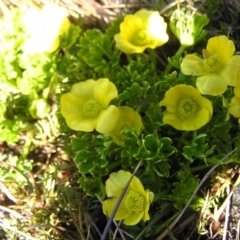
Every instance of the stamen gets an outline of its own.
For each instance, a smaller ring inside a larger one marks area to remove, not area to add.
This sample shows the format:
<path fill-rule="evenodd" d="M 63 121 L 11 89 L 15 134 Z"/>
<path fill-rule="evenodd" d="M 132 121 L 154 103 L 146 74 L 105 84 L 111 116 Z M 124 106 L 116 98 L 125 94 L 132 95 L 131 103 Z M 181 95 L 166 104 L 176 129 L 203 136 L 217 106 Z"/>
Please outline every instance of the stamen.
<path fill-rule="evenodd" d="M 180 103 L 177 110 L 178 110 L 179 113 L 182 117 L 187 118 L 193 116 L 197 110 L 197 106 L 196 102 L 192 99 L 188 98 L 184 98 Z"/>
<path fill-rule="evenodd" d="M 148 44 L 150 41 L 149 37 L 145 30 L 143 30 L 135 34 L 132 40 L 132 43 L 137 46 L 140 46 Z"/>
<path fill-rule="evenodd" d="M 204 61 L 204 67 L 207 72 L 216 72 L 220 71 L 220 70 L 222 67 L 222 63 L 220 59 L 218 57 L 214 56 L 211 56 L 207 58 Z"/>
<path fill-rule="evenodd" d="M 98 114 L 101 109 L 101 106 L 100 105 L 96 100 L 92 99 L 88 101 L 84 104 L 83 111 L 85 116 L 88 117 L 94 117 Z"/>
<path fill-rule="evenodd" d="M 124 203 L 129 212 L 136 213 L 143 212 L 144 210 L 144 199 L 140 194 L 133 191 L 131 191 L 127 194 L 126 201 L 125 199 Z"/>

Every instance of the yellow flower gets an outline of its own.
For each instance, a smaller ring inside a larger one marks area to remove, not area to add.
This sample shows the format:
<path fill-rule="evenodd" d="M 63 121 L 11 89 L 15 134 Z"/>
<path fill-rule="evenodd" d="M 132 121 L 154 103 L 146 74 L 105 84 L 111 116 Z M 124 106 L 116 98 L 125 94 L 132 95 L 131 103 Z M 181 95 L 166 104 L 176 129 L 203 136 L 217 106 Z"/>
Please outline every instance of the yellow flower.
<path fill-rule="evenodd" d="M 134 176 L 120 205 L 114 218 L 114 220 L 123 220 L 124 225 L 136 225 L 142 218 L 144 222 L 145 221 L 150 219 L 148 212 L 150 204 L 153 200 L 154 194 L 148 190 L 144 190 L 144 188 L 141 182 L 138 178 Z M 123 190 L 131 176 L 132 173 L 121 170 L 120 171 L 112 173 L 109 178 L 106 182 L 106 188 L 107 196 L 110 198 L 104 201 L 102 206 L 104 214 L 109 217 L 111 214 Z"/>
<path fill-rule="evenodd" d="M 56 50 L 59 46 L 60 42 L 59 36 L 64 33 L 67 32 L 70 26 L 70 22 L 67 17 L 68 15 L 67 10 L 54 4 L 47 4 L 40 10 L 36 8 L 30 8 L 26 13 L 24 17 L 24 22 L 26 31 L 29 36 L 25 42 L 23 46 L 24 51 L 29 54 L 47 52 L 52 52 Z"/>
<path fill-rule="evenodd" d="M 240 122 L 240 84 L 237 84 L 235 88 L 234 87 L 234 92 L 235 96 L 232 99 L 229 107 L 228 112 L 236 118 L 239 118 L 239 124 Z"/>
<path fill-rule="evenodd" d="M 101 78 L 96 81 L 91 79 L 83 82 L 75 83 L 72 87 L 71 91 L 62 95 L 61 100 L 61 112 L 63 116 L 66 120 L 68 126 L 72 129 L 78 131 L 90 132 L 96 129 L 100 133 L 107 133 L 111 131 L 115 126 L 117 122 L 119 115 L 119 111 L 117 107 L 113 105 L 109 105 L 110 101 L 118 96 L 118 93 L 115 85 L 106 78 Z"/>
<path fill-rule="evenodd" d="M 223 93 L 227 90 L 227 85 L 234 86 L 236 85 L 237 81 L 240 77 L 240 56 L 233 56 L 235 49 L 234 43 L 225 36 L 219 36 L 208 39 L 207 48 L 203 50 L 203 54 L 204 60 L 195 55 L 191 54 L 186 55 L 183 60 L 181 65 L 181 69 L 184 74 L 188 75 L 199 76 L 197 79 L 196 84 L 197 89 L 203 94 L 207 94 L 215 96 Z"/>
<path fill-rule="evenodd" d="M 116 125 L 112 131 L 108 133 L 111 137 L 112 136 L 114 142 L 118 145 L 123 145 L 123 141 L 124 141 L 122 134 L 121 136 L 121 131 L 125 129 L 131 130 L 135 130 L 138 135 L 141 133 L 143 126 L 141 117 L 137 112 L 132 109 L 128 107 L 122 106 L 124 107 L 118 107 L 119 113 L 119 118 Z"/>
<path fill-rule="evenodd" d="M 168 36 L 166 32 L 167 25 L 157 11 L 150 11 L 143 9 L 137 12 L 133 15 L 126 15 L 123 21 L 120 26 L 120 33 L 115 35 L 116 47 L 125 53 L 130 54 L 137 53 L 141 53 L 147 48 L 153 49 L 157 47 L 162 45 L 168 41 Z"/>
<path fill-rule="evenodd" d="M 195 130 L 200 128 L 210 121 L 213 111 L 211 102 L 207 99 L 201 96 L 199 92 L 194 87 L 187 85 L 181 84 L 171 88 L 166 92 L 165 97 L 160 103 L 160 106 L 166 106 L 166 111 L 163 117 L 163 123 L 171 125 L 178 130 L 191 131 Z"/>
<path fill-rule="evenodd" d="M 169 26 L 173 33 L 179 40 L 181 44 L 181 45 L 188 46 L 192 46 L 203 39 L 206 36 L 207 32 L 202 28 L 205 26 L 209 23 L 209 20 L 206 14 L 203 14 L 199 15 L 195 13 L 193 13 L 189 14 L 188 12 L 183 9 L 176 9 L 171 15 L 170 22 Z"/>

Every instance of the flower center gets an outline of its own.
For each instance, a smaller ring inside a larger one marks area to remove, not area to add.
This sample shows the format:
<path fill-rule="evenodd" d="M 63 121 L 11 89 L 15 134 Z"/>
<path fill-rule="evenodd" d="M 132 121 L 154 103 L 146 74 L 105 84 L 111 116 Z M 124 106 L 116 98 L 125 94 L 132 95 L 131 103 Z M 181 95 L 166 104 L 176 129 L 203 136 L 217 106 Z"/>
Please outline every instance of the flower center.
<path fill-rule="evenodd" d="M 100 105 L 96 100 L 92 99 L 88 101 L 84 104 L 83 111 L 83 112 L 86 117 L 94 117 L 98 114 L 101 109 L 101 106 Z"/>
<path fill-rule="evenodd" d="M 142 31 L 137 32 L 134 36 L 132 40 L 132 43 L 135 45 L 140 46 L 148 44 L 150 41 L 149 37 L 146 31 L 144 30 L 140 30 Z"/>
<path fill-rule="evenodd" d="M 144 198 L 139 194 L 133 191 L 130 191 L 127 195 L 126 199 L 124 203 L 129 212 L 133 213 L 137 213 L 145 211 L 144 210 Z"/>
<path fill-rule="evenodd" d="M 181 101 L 178 107 L 178 111 L 182 117 L 186 118 L 190 117 L 195 114 L 195 113 L 197 110 L 197 106 L 196 102 L 189 98 L 186 98 L 182 100 Z"/>
<path fill-rule="evenodd" d="M 204 67 L 207 72 L 218 72 L 222 67 L 222 63 L 220 59 L 218 57 L 214 56 L 211 56 L 207 58 L 204 61 Z"/>

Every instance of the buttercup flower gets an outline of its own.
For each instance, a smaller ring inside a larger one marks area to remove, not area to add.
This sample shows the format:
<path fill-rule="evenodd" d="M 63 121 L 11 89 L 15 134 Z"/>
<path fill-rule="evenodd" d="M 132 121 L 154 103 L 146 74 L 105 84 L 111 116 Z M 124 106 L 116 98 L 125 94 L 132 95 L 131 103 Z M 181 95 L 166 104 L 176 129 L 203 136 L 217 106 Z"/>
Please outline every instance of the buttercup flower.
<path fill-rule="evenodd" d="M 120 26 L 120 33 L 115 35 L 116 47 L 125 53 L 131 54 L 136 53 L 141 53 L 147 48 L 153 49 L 157 47 L 162 45 L 168 41 L 168 36 L 166 32 L 167 25 L 157 11 L 150 11 L 143 9 L 138 11 L 133 15 L 126 15 L 123 21 Z"/>
<path fill-rule="evenodd" d="M 171 14 L 170 24 L 170 28 L 175 36 L 179 39 L 181 45 L 188 46 L 192 46 L 203 39 L 206 36 L 207 32 L 202 28 L 205 26 L 209 23 L 209 20 L 206 14 L 198 15 L 196 13 L 192 14 L 190 14 L 181 9 L 182 10 L 178 9 Z"/>
<path fill-rule="evenodd" d="M 160 106 L 166 106 L 166 111 L 163 117 L 163 123 L 171 125 L 178 130 L 191 131 L 195 130 L 200 128 L 210 121 L 213 112 L 213 108 L 211 102 L 207 99 L 201 96 L 199 92 L 194 87 L 187 85 L 181 84 L 171 88 L 166 92 L 165 97 L 160 103 Z"/>
<path fill-rule="evenodd" d="M 136 225 L 142 218 L 144 222 L 145 221 L 150 219 L 148 212 L 150 204 L 153 200 L 154 194 L 148 190 L 144 190 L 144 188 L 141 182 L 138 178 L 134 176 L 121 203 L 113 220 L 123 220 L 124 225 Z M 106 189 L 107 195 L 110 199 L 105 200 L 102 205 L 103 211 L 106 216 L 110 216 L 123 190 L 131 176 L 132 173 L 121 170 L 120 171 L 112 173 L 109 178 L 106 182 Z"/>
<path fill-rule="evenodd" d="M 135 130 L 138 135 L 141 133 L 143 126 L 141 117 L 137 112 L 132 109 L 128 107 L 122 106 L 124 107 L 118 107 L 119 113 L 119 117 L 117 123 L 114 128 L 109 134 L 113 139 L 115 143 L 119 145 L 123 145 L 123 141 L 124 141 L 123 137 L 121 134 L 122 129 Z"/>
<path fill-rule="evenodd" d="M 234 87 L 234 92 L 235 96 L 232 99 L 229 107 L 228 112 L 236 118 L 239 118 L 239 125 L 240 123 L 240 84 L 237 84 L 235 88 Z"/>
<path fill-rule="evenodd" d="M 115 126 L 117 122 L 119 115 L 119 111 L 117 107 L 113 105 L 109 105 L 110 101 L 118 96 L 118 93 L 115 85 L 106 78 L 101 78 L 96 81 L 91 79 L 83 82 L 75 83 L 72 87 L 71 91 L 62 95 L 61 100 L 61 112 L 63 116 L 66 120 L 68 126 L 72 129 L 78 131 L 90 132 L 96 129 L 100 133 L 107 133 L 111 131 Z"/>
<path fill-rule="evenodd" d="M 26 13 L 24 20 L 25 27 L 27 34 L 28 32 L 29 38 L 25 42 L 23 46 L 24 51 L 29 54 L 47 52 L 52 52 L 56 50 L 59 46 L 60 42 L 59 36 L 64 33 L 67 32 L 70 26 L 70 22 L 68 18 L 67 19 L 68 13 L 65 9 L 54 4 L 47 4 L 40 10 L 36 8 L 30 8 Z"/>
<path fill-rule="evenodd" d="M 219 36 L 208 39 L 207 48 L 203 50 L 203 54 L 204 60 L 195 55 L 191 54 L 186 55 L 183 60 L 181 65 L 181 69 L 184 74 L 188 75 L 199 76 L 197 79 L 196 84 L 197 89 L 203 94 L 207 94 L 215 96 L 223 93 L 227 90 L 227 85 L 232 86 L 236 85 L 237 81 L 240 77 L 240 56 L 233 56 L 235 49 L 234 43 L 225 36 Z"/>

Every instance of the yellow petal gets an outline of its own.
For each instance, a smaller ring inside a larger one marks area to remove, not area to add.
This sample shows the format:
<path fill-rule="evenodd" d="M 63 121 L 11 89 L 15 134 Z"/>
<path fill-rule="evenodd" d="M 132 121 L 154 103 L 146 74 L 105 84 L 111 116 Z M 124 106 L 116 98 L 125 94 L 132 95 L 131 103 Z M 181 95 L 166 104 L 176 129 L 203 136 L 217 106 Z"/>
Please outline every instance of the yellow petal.
<path fill-rule="evenodd" d="M 46 45 L 46 52 L 53 52 L 57 50 L 60 44 L 60 40 L 58 36 L 57 38 L 56 38 L 50 43 L 49 44 L 48 48 Z"/>
<path fill-rule="evenodd" d="M 70 23 L 68 19 L 67 20 L 68 13 L 66 9 L 55 4 L 46 4 L 42 9 L 41 13 L 41 17 L 42 23 L 46 29 L 50 32 L 54 32 L 56 36 L 61 34 L 67 31 L 70 26 Z"/>
<path fill-rule="evenodd" d="M 143 126 L 141 117 L 137 112 L 132 109 L 128 107 L 122 106 L 123 107 L 118 107 L 119 113 L 119 117 L 117 122 L 115 126 L 111 132 L 109 132 L 109 134 L 113 139 L 114 142 L 118 145 L 123 145 L 124 140 L 121 134 L 122 129 L 135 130 L 138 136 L 142 130 Z"/>
<path fill-rule="evenodd" d="M 72 114 L 68 114 L 66 118 L 65 117 L 68 126 L 72 129 L 76 131 L 91 132 L 94 130 L 97 124 L 97 118 L 87 118 L 80 113 L 70 113 Z"/>
<path fill-rule="evenodd" d="M 68 18 L 64 18 L 66 19 L 63 19 L 62 24 L 59 30 L 59 35 L 61 35 L 68 31 L 69 28 L 71 24 Z"/>
<path fill-rule="evenodd" d="M 182 130 L 187 131 L 192 131 L 196 130 L 200 128 L 210 121 L 211 117 L 211 116 L 208 110 L 204 108 L 202 109 L 200 109 L 194 117 L 195 118 L 189 119 L 185 119 L 182 123 L 182 127 L 181 125 Z"/>
<path fill-rule="evenodd" d="M 209 120 L 210 122 L 210 117 L 211 119 L 213 113 L 213 109 L 212 102 L 208 99 L 201 96 L 200 95 L 201 101 L 201 106 L 206 109 L 209 113 Z"/>
<path fill-rule="evenodd" d="M 193 54 L 187 54 L 184 58 L 181 64 L 181 70 L 184 74 L 189 75 L 196 76 L 200 76 L 204 74 L 205 74 L 205 72 L 203 64 L 203 59 L 202 59 L 197 56 Z"/>
<path fill-rule="evenodd" d="M 29 35 L 29 39 L 27 39 L 23 45 L 23 50 L 29 54 L 45 52 L 52 52 L 56 50 L 59 46 L 60 42 L 59 35 L 67 31 L 70 26 L 70 23 L 67 17 L 68 13 L 64 8 L 60 7 L 55 4 L 46 4 L 41 10 L 37 9 L 33 9 L 29 11 L 27 11 L 23 21 L 24 21 L 26 31 Z"/>
<path fill-rule="evenodd" d="M 233 41 L 229 40 L 226 36 L 222 35 L 223 36 L 218 36 L 210 38 L 208 41 L 207 47 L 207 51 L 213 55 L 217 55 L 221 59 L 223 63 L 228 61 L 233 55 L 235 51 L 235 47 Z"/>
<path fill-rule="evenodd" d="M 175 113 L 179 104 L 179 102 L 183 97 L 195 98 L 197 91 L 195 88 L 189 85 L 181 84 L 178 85 L 171 88 L 165 93 L 165 97 L 164 98 L 160 103 L 159 105 L 161 106 L 165 106 L 167 107 L 167 111 L 171 113 Z"/>
<path fill-rule="evenodd" d="M 23 21 L 26 32 L 29 34 L 34 33 L 32 32 L 36 33 L 38 28 L 37 24 L 39 24 L 40 9 L 35 7 L 32 7 L 27 9 L 23 17 Z"/>
<path fill-rule="evenodd" d="M 227 83 L 225 79 L 219 75 L 215 74 L 207 74 L 199 78 L 198 76 L 198 78 L 196 82 L 196 86 L 198 90 L 199 90 L 201 94 L 213 95 L 214 96 L 220 95 L 226 91 L 227 89 Z"/>
<path fill-rule="evenodd" d="M 125 187 L 128 181 L 131 176 L 131 173 L 121 170 L 120 171 L 111 173 L 109 178 L 106 182 L 106 192 L 108 197 L 115 197 L 120 195 L 122 191 Z"/>
<path fill-rule="evenodd" d="M 139 193 L 139 194 L 145 198 L 146 196 L 146 194 L 143 186 L 141 182 L 138 178 L 134 176 L 129 187 L 129 191 L 131 191 L 131 189 L 135 192 Z"/>
<path fill-rule="evenodd" d="M 131 225 L 129 226 L 135 225 L 143 218 L 144 212 L 139 212 L 141 213 L 131 213 L 128 217 L 124 218 L 123 223 L 126 225 Z"/>
<path fill-rule="evenodd" d="M 158 11 L 151 11 L 143 9 L 135 13 L 134 15 L 139 17 L 141 19 L 145 29 L 146 29 L 148 34 L 152 37 L 154 43 L 150 44 L 151 45 L 147 47 L 153 48 L 157 48 L 155 47 L 160 46 L 167 42 L 169 38 L 167 32 L 166 34 L 167 25 L 164 21 L 163 17 L 161 17 Z"/>
<path fill-rule="evenodd" d="M 106 78 L 101 78 L 96 81 L 93 92 L 94 98 L 94 99 L 98 101 L 100 105 L 104 108 L 108 107 L 109 103 L 115 98 L 117 98 L 118 94 L 118 92 L 116 86 Z"/>
<path fill-rule="evenodd" d="M 97 126 L 96 127 L 96 131 L 100 132 L 98 133 L 106 134 L 110 132 L 115 126 L 117 122 L 119 115 L 119 111 L 117 107 L 112 105 L 111 105 L 105 110 L 103 110 L 99 113 Z"/>
<path fill-rule="evenodd" d="M 239 118 L 240 116 L 240 98 L 234 97 L 233 97 L 230 104 L 228 111 L 230 114 L 237 118 Z"/>
<path fill-rule="evenodd" d="M 134 176 L 116 214 L 113 220 L 123 220 L 124 224 L 129 225 L 135 225 L 143 218 L 144 221 L 149 220 L 148 212 L 150 203 L 149 190 L 145 191 L 142 184 L 138 178 Z M 103 202 L 103 211 L 105 215 L 110 216 L 115 206 L 117 201 L 130 178 L 131 177 L 131 173 L 121 170 L 111 174 L 109 178 L 106 182 L 106 188 L 107 196 L 111 198 Z"/>
<path fill-rule="evenodd" d="M 141 53 L 145 50 L 145 46 L 136 46 L 129 42 L 124 39 L 120 34 L 116 34 L 114 37 L 114 38 L 116 42 L 116 47 L 123 52 L 127 54 L 140 53 Z"/>
<path fill-rule="evenodd" d="M 234 93 L 237 98 L 240 98 L 240 82 L 239 83 L 235 86 L 234 91 Z M 240 78 L 239 80 L 240 81 Z"/>
<path fill-rule="evenodd" d="M 114 198 L 112 199 L 108 199 L 103 202 L 102 206 L 103 212 L 106 216 L 110 217 L 115 207 L 118 200 L 118 198 Z M 114 220 L 119 221 L 117 220 L 121 220 L 127 218 L 130 214 L 126 207 L 124 205 L 122 201 L 117 211 L 115 217 L 114 215 Z"/>
<path fill-rule="evenodd" d="M 151 203 L 154 197 L 154 194 L 148 190 L 146 190 L 145 193 L 146 197 L 146 201 L 144 214 L 143 217 L 143 221 L 146 221 L 150 219 L 149 212 L 150 203 Z"/>
<path fill-rule="evenodd" d="M 126 41 L 130 41 L 130 43 L 134 35 L 135 34 L 139 31 L 143 30 L 144 28 L 142 20 L 138 17 L 133 15 L 126 15 L 124 19 L 124 22 L 120 24 L 120 29 L 121 35 Z"/>
<path fill-rule="evenodd" d="M 66 93 L 64 94 L 63 94 L 60 101 L 61 105 L 61 112 L 63 116 L 66 120 L 68 126 L 72 129 L 76 131 L 80 131 L 89 132 L 93 131 L 97 124 L 97 118 L 86 118 L 83 113 L 82 108 L 85 102 L 80 98 L 78 98 L 74 96 L 70 93 Z"/>
<path fill-rule="evenodd" d="M 141 53 L 147 48 L 155 48 L 164 44 L 168 40 L 168 36 L 166 32 L 166 28 L 167 26 L 163 19 L 157 11 L 150 11 L 143 9 L 133 15 L 129 15 L 125 16 L 124 21 L 120 26 L 120 33 L 115 35 L 114 38 L 116 42 L 116 47 L 122 51 L 129 54 L 136 53 Z"/>
<path fill-rule="evenodd" d="M 97 82 L 91 79 L 90 79 L 83 82 L 76 83 L 72 86 L 71 93 L 74 96 L 82 99 L 82 101 L 86 101 L 92 99 L 93 97 L 93 90 L 96 83 Z"/>
<path fill-rule="evenodd" d="M 66 93 L 61 96 L 60 105 L 61 103 L 61 111 L 62 115 L 66 118 L 68 114 L 75 113 L 81 113 L 81 107 L 84 103 L 84 101 L 80 98 L 78 98 L 74 96 L 70 93 Z"/>
<path fill-rule="evenodd" d="M 167 32 L 166 33 L 167 25 L 164 21 L 164 19 L 158 14 L 160 13 L 156 11 L 154 12 L 153 12 L 149 18 L 148 22 L 147 31 L 154 40 L 156 40 L 156 46 L 160 46 L 167 42 L 169 38 Z"/>
<path fill-rule="evenodd" d="M 175 129 L 185 131 L 192 131 L 196 130 L 200 128 L 210 121 L 211 117 L 211 116 L 210 112 L 206 109 L 200 109 L 196 115 L 192 118 L 188 118 L 184 119 L 179 118 L 176 114 L 173 114 L 166 112 L 163 117 L 163 122 L 164 124 L 168 124 L 174 127 Z"/>
<path fill-rule="evenodd" d="M 144 28 L 145 27 L 147 27 L 147 22 L 148 24 L 149 19 L 153 13 L 156 13 L 154 12 L 159 13 L 155 11 L 151 11 L 144 9 L 142 9 L 138 11 L 133 15 L 136 16 L 140 19 L 142 20 L 142 24 L 145 24 Z"/>
<path fill-rule="evenodd" d="M 178 130 L 192 131 L 198 129 L 210 121 L 213 112 L 212 103 L 207 99 L 201 96 L 199 92 L 194 87 L 187 85 L 181 84 L 173 87 L 168 90 L 165 95 L 164 99 L 160 102 L 160 106 L 166 106 L 166 110 L 162 120 L 164 124 L 168 124 L 172 126 Z"/>
<path fill-rule="evenodd" d="M 226 64 L 220 73 L 222 77 L 224 77 L 226 80 L 228 85 L 231 86 L 236 86 L 238 80 L 239 82 L 240 80 L 240 56 L 234 56 L 226 62 Z"/>
<path fill-rule="evenodd" d="M 173 113 L 165 112 L 163 117 L 162 120 L 164 124 L 168 124 L 172 126 L 176 129 L 179 130 L 183 130 L 182 127 L 182 121 L 177 115 Z"/>

